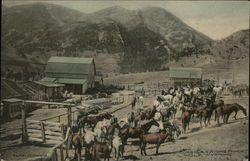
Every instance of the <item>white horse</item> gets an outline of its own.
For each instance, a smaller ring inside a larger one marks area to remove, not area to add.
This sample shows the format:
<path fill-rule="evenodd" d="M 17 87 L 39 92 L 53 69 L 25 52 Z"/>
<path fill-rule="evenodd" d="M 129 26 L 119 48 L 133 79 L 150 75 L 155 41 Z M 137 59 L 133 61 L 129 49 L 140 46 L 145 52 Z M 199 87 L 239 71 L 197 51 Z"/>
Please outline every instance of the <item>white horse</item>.
<path fill-rule="evenodd" d="M 189 88 L 185 88 L 184 90 L 184 94 L 188 95 L 189 96 L 190 96 L 193 90 Z"/>
<path fill-rule="evenodd" d="M 137 109 L 144 107 L 143 106 L 144 100 L 143 96 L 140 96 L 137 100 L 137 104 L 136 102 L 137 106 L 136 105 Z"/>
<path fill-rule="evenodd" d="M 169 102 L 172 103 L 173 96 L 169 94 L 162 97 L 164 98 L 164 99 Z"/>
<path fill-rule="evenodd" d="M 194 87 L 193 89 L 193 93 L 194 95 L 198 95 L 200 92 L 200 88 L 198 87 Z"/>
<path fill-rule="evenodd" d="M 156 99 L 153 103 L 153 107 L 154 106 L 157 108 L 160 104 L 161 103 L 157 100 Z"/>
<path fill-rule="evenodd" d="M 216 87 L 214 87 L 213 90 L 216 94 L 216 98 L 220 97 L 220 96 L 222 92 L 222 87 L 218 86 Z"/>
<path fill-rule="evenodd" d="M 104 127 L 100 127 L 102 128 L 95 129 L 95 132 L 94 130 L 97 140 L 97 141 L 102 142 L 103 142 L 105 137 L 107 134 L 107 129 Z"/>

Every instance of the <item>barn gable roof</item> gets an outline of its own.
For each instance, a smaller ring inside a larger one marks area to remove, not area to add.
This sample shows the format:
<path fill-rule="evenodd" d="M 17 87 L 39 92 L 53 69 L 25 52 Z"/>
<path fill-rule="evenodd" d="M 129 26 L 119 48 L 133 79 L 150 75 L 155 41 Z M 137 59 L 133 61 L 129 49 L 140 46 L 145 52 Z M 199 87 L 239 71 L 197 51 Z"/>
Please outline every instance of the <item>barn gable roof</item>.
<path fill-rule="evenodd" d="M 202 69 L 200 68 L 192 68 L 176 67 L 170 67 L 169 73 L 169 77 L 172 78 L 187 78 L 198 79 L 202 78 Z"/>
<path fill-rule="evenodd" d="M 19 97 L 28 96 L 29 94 L 19 87 L 14 81 L 7 79 L 1 78 L 1 99 L 10 98 L 15 98 Z"/>
<path fill-rule="evenodd" d="M 73 57 L 51 57 L 48 61 L 45 71 L 45 73 L 50 73 L 57 74 L 55 73 L 62 74 L 64 73 L 69 74 L 75 74 L 88 75 L 90 70 L 90 66 L 91 66 L 93 62 L 94 67 L 94 71 L 95 69 L 94 59 L 92 58 Z"/>

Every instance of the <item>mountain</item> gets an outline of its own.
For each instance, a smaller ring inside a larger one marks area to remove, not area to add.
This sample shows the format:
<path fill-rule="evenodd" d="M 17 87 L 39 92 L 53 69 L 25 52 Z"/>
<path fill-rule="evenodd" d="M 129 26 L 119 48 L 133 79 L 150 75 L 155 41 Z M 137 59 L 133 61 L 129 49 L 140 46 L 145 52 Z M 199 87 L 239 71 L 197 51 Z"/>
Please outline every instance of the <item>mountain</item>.
<path fill-rule="evenodd" d="M 33 3 L 31 4 L 21 5 L 10 7 L 5 9 L 2 16 L 3 16 L 2 24 L 3 30 L 4 32 L 10 30 L 14 30 L 18 32 L 29 32 L 33 30 L 40 30 L 46 28 L 62 26 L 70 22 L 72 22 L 76 21 L 81 18 L 84 14 L 84 13 L 61 6 L 53 5 L 54 4 L 40 3 Z"/>
<path fill-rule="evenodd" d="M 249 29 L 245 29 L 234 33 L 231 35 L 221 40 L 215 42 L 211 48 L 212 54 L 213 52 L 215 56 L 216 55 L 224 59 L 231 60 L 235 60 L 248 58 L 249 56 Z"/>
<path fill-rule="evenodd" d="M 134 72 L 150 70 L 151 71 L 161 69 L 162 65 L 167 62 L 170 54 L 175 55 L 175 57 L 186 56 L 187 52 L 182 52 L 188 49 L 201 49 L 208 44 L 214 41 L 213 40 L 188 26 L 174 15 L 160 8 L 150 7 L 138 10 L 129 10 L 116 6 L 97 11 L 93 13 L 87 14 L 80 12 L 61 6 L 43 3 L 35 3 L 31 4 L 17 6 L 6 8 L 2 15 L 3 19 L 2 38 L 1 46 L 2 50 L 1 60 L 3 69 L 7 67 L 16 70 L 21 70 L 24 66 L 30 70 L 42 70 L 50 56 L 90 56 L 95 57 L 98 61 L 106 57 L 107 61 L 104 60 L 96 63 L 104 66 L 103 62 L 109 62 L 110 67 L 110 71 L 117 71 L 117 66 L 119 66 L 120 72 Z"/>
<path fill-rule="evenodd" d="M 91 22 L 93 23 L 97 22 L 98 23 L 103 22 L 109 19 L 113 20 L 121 24 L 130 30 L 138 26 L 145 26 L 150 30 L 164 37 L 164 39 L 168 41 L 170 46 L 175 50 L 180 51 L 186 47 L 190 46 L 199 47 L 212 41 L 212 39 L 197 31 L 193 29 L 184 23 L 178 18 L 169 12 L 161 8 L 157 7 L 149 7 L 138 10 L 128 10 L 117 6 L 113 6 L 115 7 L 110 7 L 96 12 L 89 15 L 89 16 L 85 17 L 85 21 Z"/>

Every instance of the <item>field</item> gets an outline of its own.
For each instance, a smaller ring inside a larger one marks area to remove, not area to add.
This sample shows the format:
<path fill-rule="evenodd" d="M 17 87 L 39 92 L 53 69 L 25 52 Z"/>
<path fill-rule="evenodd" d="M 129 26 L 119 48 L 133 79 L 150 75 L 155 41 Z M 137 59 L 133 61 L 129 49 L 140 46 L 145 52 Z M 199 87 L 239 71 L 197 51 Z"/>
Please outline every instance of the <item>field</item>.
<path fill-rule="evenodd" d="M 185 58 L 185 61 L 182 61 L 185 67 L 197 67 L 202 68 L 202 78 L 205 79 L 212 79 L 217 81 L 218 82 L 223 84 L 225 80 L 232 82 L 232 80 L 234 84 L 238 84 L 242 83 L 249 84 L 249 61 L 248 59 L 240 60 L 228 61 L 230 62 L 224 61 L 219 61 L 215 62 L 213 57 L 209 56 L 203 56 L 196 60 L 198 62 L 202 62 L 200 64 L 198 63 L 193 64 L 191 60 L 195 60 L 197 58 L 193 57 Z M 157 83 L 161 83 L 168 82 L 169 80 L 169 72 L 167 71 L 159 71 L 157 72 L 145 72 L 139 73 L 119 74 L 115 74 L 117 75 L 110 76 L 104 79 L 104 84 L 110 85 L 111 84 L 116 85 L 131 84 L 143 82 L 146 84 Z M 201 60 L 205 59 L 204 60 L 204 61 L 208 59 L 210 60 L 211 58 L 212 63 L 206 63 Z M 173 63 L 170 65 L 175 66 L 180 66 L 180 63 Z M 207 57 L 206 59 L 204 58 L 202 57 Z"/>

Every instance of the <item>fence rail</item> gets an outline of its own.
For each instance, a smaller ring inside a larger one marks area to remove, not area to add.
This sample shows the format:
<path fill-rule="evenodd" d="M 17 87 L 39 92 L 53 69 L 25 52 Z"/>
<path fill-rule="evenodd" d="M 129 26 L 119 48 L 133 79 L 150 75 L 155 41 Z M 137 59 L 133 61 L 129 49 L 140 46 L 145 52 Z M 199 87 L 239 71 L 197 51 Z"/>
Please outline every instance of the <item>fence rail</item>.
<path fill-rule="evenodd" d="M 64 130 L 64 125 L 60 123 L 50 122 L 41 121 L 33 120 L 26 120 L 27 136 L 27 141 L 35 141 L 44 143 L 49 144 L 57 144 L 63 140 L 64 138 L 64 134 L 63 136 Z"/>

